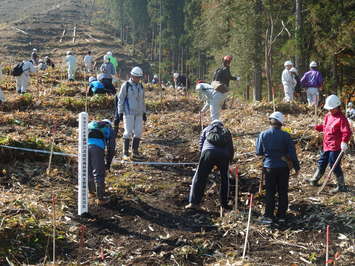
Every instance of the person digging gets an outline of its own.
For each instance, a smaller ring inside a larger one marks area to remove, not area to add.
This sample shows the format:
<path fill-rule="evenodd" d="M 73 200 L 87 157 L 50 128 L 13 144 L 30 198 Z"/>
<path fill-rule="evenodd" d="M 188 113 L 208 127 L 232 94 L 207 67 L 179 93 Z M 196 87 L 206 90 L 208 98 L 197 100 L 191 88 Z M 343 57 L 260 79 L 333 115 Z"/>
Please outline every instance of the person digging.
<path fill-rule="evenodd" d="M 147 118 L 146 114 L 145 97 L 144 89 L 140 81 L 143 76 L 143 72 L 141 68 L 136 66 L 130 71 L 131 78 L 122 85 L 120 91 L 115 100 L 115 118 L 114 123 L 116 130 L 121 120 L 124 122 L 123 147 L 123 160 L 129 160 L 129 148 L 130 140 L 133 135 L 132 150 L 132 155 L 133 159 L 139 159 L 142 157 L 139 152 L 139 146 L 143 129 L 143 122 L 146 122 Z"/>
<path fill-rule="evenodd" d="M 331 95 L 326 98 L 324 108 L 329 111 L 325 116 L 324 123 L 320 125 L 312 126 L 316 130 L 323 133 L 323 150 L 318 161 L 318 166 L 312 178 L 306 180 L 313 186 L 317 186 L 319 181 L 325 172 L 327 165 L 332 168 L 339 155 L 342 151 L 344 154 L 348 147 L 348 142 L 350 141 L 352 133 L 350 127 L 350 125 L 347 119 L 340 109 L 341 105 L 340 99 L 335 95 Z M 336 188 L 330 190 L 331 193 L 346 192 L 347 190 L 345 183 L 344 176 L 341 166 L 341 159 L 334 168 L 334 172 L 336 177 L 337 184 Z"/>

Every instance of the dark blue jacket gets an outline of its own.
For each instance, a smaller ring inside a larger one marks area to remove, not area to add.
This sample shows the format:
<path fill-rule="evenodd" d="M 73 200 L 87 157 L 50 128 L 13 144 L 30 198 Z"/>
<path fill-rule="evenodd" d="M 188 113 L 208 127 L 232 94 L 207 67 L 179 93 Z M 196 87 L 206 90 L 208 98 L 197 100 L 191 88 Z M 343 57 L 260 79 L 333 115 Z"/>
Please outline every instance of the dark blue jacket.
<path fill-rule="evenodd" d="M 264 155 L 264 168 L 277 168 L 288 167 L 287 162 L 281 158 L 283 157 L 291 160 L 296 171 L 300 170 L 299 162 L 296 153 L 294 143 L 289 134 L 281 129 L 271 127 L 271 128 L 260 133 L 256 143 L 256 155 Z"/>
<path fill-rule="evenodd" d="M 213 145 L 212 143 L 208 142 L 206 138 L 207 134 L 212 128 L 215 124 L 215 123 L 208 126 L 202 131 L 199 142 L 199 148 L 201 152 L 201 154 L 206 150 L 213 150 L 222 152 L 226 154 L 226 155 L 231 162 L 234 156 L 234 150 L 232 137 L 229 131 L 228 143 L 227 144 L 225 147 L 221 147 Z"/>

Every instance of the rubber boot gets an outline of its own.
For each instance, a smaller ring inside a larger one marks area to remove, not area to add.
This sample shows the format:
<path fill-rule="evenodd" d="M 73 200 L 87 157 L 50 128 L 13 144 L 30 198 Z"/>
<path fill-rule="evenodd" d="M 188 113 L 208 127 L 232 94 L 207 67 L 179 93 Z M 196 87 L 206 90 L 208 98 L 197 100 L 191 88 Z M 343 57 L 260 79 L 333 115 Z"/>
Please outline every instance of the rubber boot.
<path fill-rule="evenodd" d="M 307 181 L 313 186 L 317 186 L 318 184 L 318 182 L 324 174 L 325 170 L 326 169 L 322 169 L 318 167 L 312 178 L 305 180 Z"/>
<path fill-rule="evenodd" d="M 123 140 L 123 160 L 129 160 L 129 144 L 130 140 L 125 138 Z"/>
<path fill-rule="evenodd" d="M 337 186 L 333 189 L 329 191 L 330 193 L 345 192 L 347 191 L 346 184 L 345 186 L 344 176 L 342 175 L 340 176 L 336 176 L 337 184 Z"/>
<path fill-rule="evenodd" d="M 140 159 L 141 157 L 141 155 L 139 153 L 138 148 L 139 150 L 140 138 L 133 138 L 132 147 L 133 158 L 136 159 Z"/>

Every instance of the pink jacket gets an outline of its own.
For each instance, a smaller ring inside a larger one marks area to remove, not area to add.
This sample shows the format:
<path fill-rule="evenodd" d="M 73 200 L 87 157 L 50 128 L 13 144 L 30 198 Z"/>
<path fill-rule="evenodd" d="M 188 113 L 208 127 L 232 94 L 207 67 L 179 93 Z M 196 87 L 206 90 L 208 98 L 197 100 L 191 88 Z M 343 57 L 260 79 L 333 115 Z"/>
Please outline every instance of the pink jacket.
<path fill-rule="evenodd" d="M 337 151 L 341 150 L 341 142 L 347 143 L 350 139 L 352 133 L 350 127 L 349 122 L 341 111 L 340 111 L 332 115 L 329 111 L 325 116 L 324 120 L 324 124 L 314 126 L 316 130 L 324 133 L 323 142 L 323 151 Z"/>

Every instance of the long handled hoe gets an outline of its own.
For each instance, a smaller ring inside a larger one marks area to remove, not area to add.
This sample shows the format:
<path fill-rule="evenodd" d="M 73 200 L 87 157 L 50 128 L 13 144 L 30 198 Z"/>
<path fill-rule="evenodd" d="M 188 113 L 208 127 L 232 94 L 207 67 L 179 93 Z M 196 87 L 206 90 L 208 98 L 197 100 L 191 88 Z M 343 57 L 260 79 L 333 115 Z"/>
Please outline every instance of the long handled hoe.
<path fill-rule="evenodd" d="M 341 151 L 338 156 L 333 166 L 328 174 L 324 180 L 324 181 L 321 187 L 317 193 L 318 196 L 322 191 L 326 185 L 330 178 L 332 173 L 333 172 L 335 168 L 338 164 L 341 158 L 344 153 L 345 152 Z"/>

